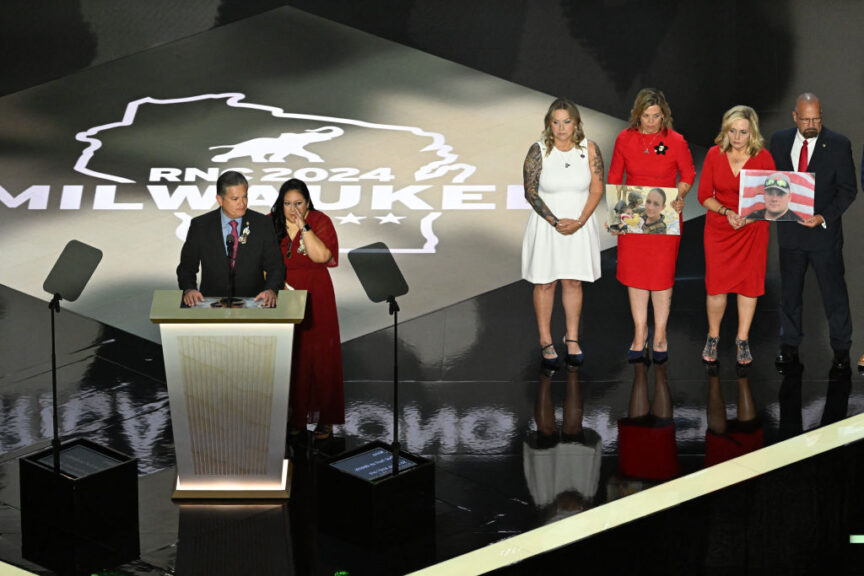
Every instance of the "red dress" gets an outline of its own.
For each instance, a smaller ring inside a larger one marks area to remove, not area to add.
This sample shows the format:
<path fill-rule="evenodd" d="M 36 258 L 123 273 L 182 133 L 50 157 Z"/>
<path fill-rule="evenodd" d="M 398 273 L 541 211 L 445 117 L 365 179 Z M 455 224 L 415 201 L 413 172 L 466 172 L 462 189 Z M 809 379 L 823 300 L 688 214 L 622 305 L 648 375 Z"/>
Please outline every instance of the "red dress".
<path fill-rule="evenodd" d="M 646 419 L 622 419 L 618 421 L 618 461 L 620 474 L 627 477 L 651 480 L 666 480 L 677 477 L 681 471 L 677 451 L 674 420 L 670 419 L 660 419 L 653 416 Z"/>
<path fill-rule="evenodd" d="M 707 214 L 704 230 L 704 245 L 706 268 L 706 290 L 709 295 L 735 293 L 754 298 L 763 295 L 766 271 L 767 251 L 769 239 L 769 223 L 765 221 L 752 222 L 735 231 L 724 216 L 710 210 Z M 715 145 L 708 151 L 703 165 L 698 192 L 698 198 L 700 203 L 713 196 L 731 211 L 738 212 L 740 174 L 734 175 L 726 155 Z M 766 148 L 753 157 L 749 158 L 742 168 L 772 170 L 776 169 L 773 158 Z"/>
<path fill-rule="evenodd" d="M 691 154 L 685 138 L 673 130 L 650 135 L 641 134 L 631 127 L 622 131 L 616 138 L 607 183 L 674 188 L 679 181 L 691 184 L 695 181 L 695 170 Z M 673 287 L 680 236 L 676 235 L 636 234 L 626 235 L 618 236 L 618 254 L 617 279 L 625 285 L 646 290 L 664 290 Z M 650 265 L 646 265 L 646 254 L 650 254 Z"/>
<path fill-rule="evenodd" d="M 706 434 L 705 463 L 706 467 L 714 465 L 760 449 L 764 446 L 764 432 L 761 426 L 752 430 L 742 431 L 731 431 L 721 435 L 714 433 L 709 430 Z"/>
<path fill-rule="evenodd" d="M 323 264 L 317 264 L 311 261 L 308 256 L 298 253 L 300 246 L 300 234 L 293 239 L 286 235 L 280 243 L 286 268 L 286 282 L 294 288 L 308 291 L 305 319 L 295 328 L 289 410 L 289 426 L 296 429 L 304 428 L 307 423 L 339 424 L 344 423 L 344 399 L 341 348 L 337 311 L 333 286 L 328 269 L 338 264 L 338 239 L 331 219 L 319 211 L 309 211 L 306 216 L 306 222 L 318 238 L 322 240 L 332 254 L 331 260 Z"/>

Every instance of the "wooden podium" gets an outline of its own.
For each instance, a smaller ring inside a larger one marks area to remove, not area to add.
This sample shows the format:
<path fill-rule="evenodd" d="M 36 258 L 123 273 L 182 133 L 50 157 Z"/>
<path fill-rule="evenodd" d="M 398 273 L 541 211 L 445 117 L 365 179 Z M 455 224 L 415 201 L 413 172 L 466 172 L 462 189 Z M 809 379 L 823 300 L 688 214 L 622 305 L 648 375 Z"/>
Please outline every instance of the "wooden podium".
<path fill-rule="evenodd" d="M 307 291 L 280 291 L 276 308 L 181 308 L 182 290 L 156 290 L 149 318 L 160 326 L 168 389 L 178 473 L 174 499 L 269 499 L 290 497 L 291 461 L 284 459 L 294 327 L 304 317 Z"/>

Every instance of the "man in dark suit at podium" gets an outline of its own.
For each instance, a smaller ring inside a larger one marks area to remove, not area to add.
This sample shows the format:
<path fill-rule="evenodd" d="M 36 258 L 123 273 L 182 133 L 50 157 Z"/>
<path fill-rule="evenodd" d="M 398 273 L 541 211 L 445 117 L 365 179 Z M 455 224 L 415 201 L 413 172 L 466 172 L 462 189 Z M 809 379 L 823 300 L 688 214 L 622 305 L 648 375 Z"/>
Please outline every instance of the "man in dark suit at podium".
<path fill-rule="evenodd" d="M 233 267 L 235 282 L 234 296 L 253 297 L 265 307 L 275 306 L 278 291 L 284 286 L 285 270 L 281 252 L 275 234 L 271 218 L 253 211 L 247 211 L 248 197 L 248 182 L 240 172 L 226 171 L 217 180 L 217 198 L 220 208 L 192 219 L 182 251 L 177 273 L 179 288 L 184 291 L 183 303 L 192 307 L 208 296 L 227 296 L 230 291 L 230 273 Z M 196 281 L 199 265 L 201 269 L 200 290 Z M 233 249 L 228 255 L 228 245 Z"/>
<path fill-rule="evenodd" d="M 804 93 L 797 98 L 792 117 L 797 127 L 779 131 L 772 136 L 770 148 L 777 170 L 815 173 L 814 215 L 802 222 L 777 224 L 777 232 L 780 248 L 781 290 L 781 346 L 775 362 L 780 371 L 798 362 L 798 347 L 802 339 L 802 312 L 804 280 L 808 266 L 812 266 L 817 278 L 829 327 L 830 343 L 834 352 L 833 365 L 835 369 L 849 370 L 852 327 L 848 294 L 844 276 L 842 214 L 856 197 L 857 185 L 850 143 L 847 138 L 824 127 L 820 101 L 813 93 Z"/>

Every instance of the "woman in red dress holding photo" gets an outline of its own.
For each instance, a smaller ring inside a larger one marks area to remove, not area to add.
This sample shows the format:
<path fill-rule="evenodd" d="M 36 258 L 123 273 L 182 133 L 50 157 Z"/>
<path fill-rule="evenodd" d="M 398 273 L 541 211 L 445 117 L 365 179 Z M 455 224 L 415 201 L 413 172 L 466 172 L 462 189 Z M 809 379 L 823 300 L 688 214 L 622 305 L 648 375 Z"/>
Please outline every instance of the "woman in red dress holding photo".
<path fill-rule="evenodd" d="M 289 431 L 293 436 L 305 430 L 307 423 L 316 423 L 314 434 L 316 441 L 332 437 L 333 425 L 344 423 L 344 399 L 341 345 L 334 291 L 328 268 L 338 265 L 338 241 L 334 227 L 329 217 L 314 208 L 306 185 L 302 180 L 292 179 L 284 183 L 271 210 L 286 269 L 286 283 L 295 289 L 308 291 L 305 317 L 295 330 L 289 408 Z"/>
<path fill-rule="evenodd" d="M 680 214 L 684 206 L 684 199 L 695 179 L 695 169 L 689 148 L 683 136 L 673 130 L 671 111 L 663 93 L 657 89 L 647 88 L 638 92 L 630 117 L 630 126 L 618 135 L 614 148 L 607 184 L 672 188 L 678 188 L 678 197 L 671 205 Z M 680 236 L 656 234 L 630 235 L 625 234 L 618 237 L 618 255 L 617 278 L 627 287 L 634 324 L 634 336 L 628 354 L 628 361 L 638 361 L 646 352 L 649 331 L 647 323 L 649 299 L 654 308 L 654 331 L 652 344 L 655 362 L 664 362 L 668 356 L 666 329 L 670 308 Z"/>
<path fill-rule="evenodd" d="M 736 358 L 739 365 L 745 366 L 753 362 L 749 344 L 749 333 L 758 297 L 764 294 L 769 227 L 768 222 L 748 220 L 738 216 L 740 173 L 742 169 L 774 170 L 775 166 L 772 156 L 764 146 L 756 112 L 748 106 L 735 106 L 724 114 L 719 135 L 715 139 L 716 145 L 709 149 L 703 165 L 698 192 L 699 201 L 707 210 L 704 232 L 704 244 L 706 268 L 705 276 L 707 297 L 706 302 L 709 330 L 702 354 L 703 363 L 716 365 L 720 325 L 725 312 L 728 293 L 737 293 L 738 323 L 736 342 Z"/>

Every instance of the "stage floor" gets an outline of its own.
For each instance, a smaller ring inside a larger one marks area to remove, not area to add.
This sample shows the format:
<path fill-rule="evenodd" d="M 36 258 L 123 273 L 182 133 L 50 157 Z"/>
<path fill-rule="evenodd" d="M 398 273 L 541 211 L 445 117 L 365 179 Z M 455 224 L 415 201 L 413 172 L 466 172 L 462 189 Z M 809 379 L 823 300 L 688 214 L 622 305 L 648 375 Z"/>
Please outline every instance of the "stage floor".
<path fill-rule="evenodd" d="M 669 361 L 662 365 L 628 364 L 625 355 L 632 333 L 625 290 L 615 279 L 615 249 L 603 253 L 603 278 L 585 288 L 581 341 L 587 360 L 578 371 L 561 370 L 548 377 L 540 369 L 530 285 L 520 281 L 400 324 L 400 438 L 403 450 L 432 459 L 435 467 L 435 522 L 418 536 L 390 543 L 363 544 L 372 538 L 359 518 L 355 539 L 330 534 L 330 520 L 317 514 L 316 461 L 374 440 L 391 440 L 392 327 L 344 343 L 346 422 L 331 441 L 310 446 L 302 438 L 287 449 L 295 464 L 292 497 L 287 504 L 238 507 L 179 506 L 170 500 L 175 474 L 169 406 L 159 345 L 65 310 L 57 318 L 61 433 L 64 438 L 84 437 L 138 458 L 141 558 L 115 572 L 125 574 L 337 574 L 400 574 L 420 569 L 548 524 L 659 483 L 624 475 L 619 457 L 619 424 L 643 392 L 650 398 L 668 389 L 674 430 L 674 460 L 682 476 L 699 470 L 706 489 L 716 482 L 706 464 L 706 435 L 709 412 L 733 420 L 749 391 L 758 422 L 743 427 L 719 454 L 744 453 L 758 446 L 757 435 L 768 446 L 801 433 L 864 412 L 864 385 L 853 364 L 852 374 L 830 373 L 831 358 L 818 290 L 810 277 L 807 284 L 807 336 L 801 351 L 804 372 L 782 376 L 772 366 L 778 339 L 778 280 L 776 244 L 769 251 L 767 294 L 760 300 L 751 336 L 755 362 L 747 372 L 736 372 L 734 358 L 735 305 L 730 305 L 721 336 L 721 363 L 716 375 L 705 371 L 699 358 L 706 331 L 701 237 L 703 220 L 699 217 L 685 226 L 670 324 Z M 50 319 L 46 302 L 0 286 L 0 418 L 3 424 L 0 434 L 0 560 L 40 574 L 50 573 L 21 557 L 18 457 L 48 446 L 51 434 Z M 555 414 L 556 433 L 537 434 L 538 416 L 547 427 L 549 414 Z M 861 285 L 860 267 L 852 265 L 847 277 L 851 292 Z M 557 308 L 552 333 L 563 335 L 563 313 Z M 564 405 L 582 407 L 581 420 L 568 408 L 565 424 Z M 653 469 L 660 477 L 670 475 L 657 460 Z M 864 325 L 860 306 L 852 319 L 856 326 Z"/>

